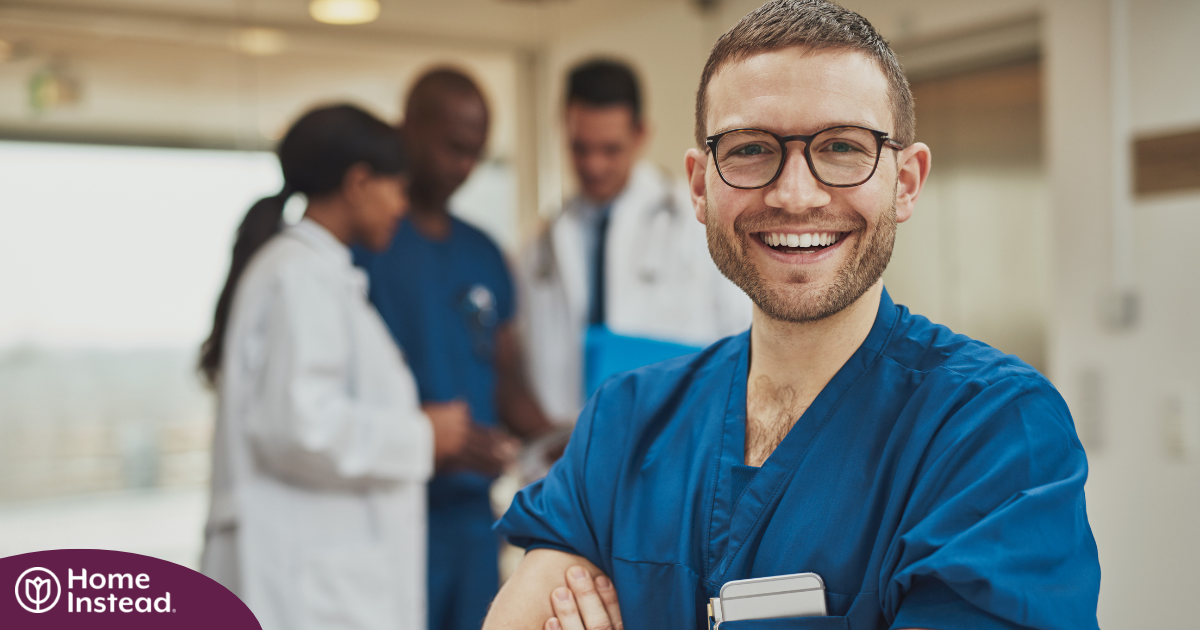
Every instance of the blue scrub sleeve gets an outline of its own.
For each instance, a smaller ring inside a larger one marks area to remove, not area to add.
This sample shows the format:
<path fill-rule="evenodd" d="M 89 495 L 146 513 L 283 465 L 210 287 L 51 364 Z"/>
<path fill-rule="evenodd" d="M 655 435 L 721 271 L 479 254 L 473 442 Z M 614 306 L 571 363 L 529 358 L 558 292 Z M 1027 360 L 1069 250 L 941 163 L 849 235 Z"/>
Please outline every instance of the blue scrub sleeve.
<path fill-rule="evenodd" d="M 604 492 L 596 484 L 588 485 L 588 462 L 592 444 L 592 434 L 597 409 L 604 387 L 589 400 L 574 429 L 563 456 L 553 466 L 546 477 L 524 488 L 517 494 L 508 510 L 495 526 L 495 531 L 516 546 L 526 548 L 551 548 L 584 557 L 611 575 L 611 566 L 602 550 L 611 548 L 601 543 L 602 538 L 593 524 L 611 521 L 593 519 L 591 493 Z"/>
<path fill-rule="evenodd" d="M 1041 378 L 1009 377 L 966 396 L 949 396 L 965 403 L 948 414 L 926 450 L 894 539 L 884 560 L 880 588 L 884 612 L 894 628 L 1094 628 L 1100 575 L 1095 544 L 1087 521 L 1084 493 L 1088 465 L 1065 403 L 1051 385 Z"/>

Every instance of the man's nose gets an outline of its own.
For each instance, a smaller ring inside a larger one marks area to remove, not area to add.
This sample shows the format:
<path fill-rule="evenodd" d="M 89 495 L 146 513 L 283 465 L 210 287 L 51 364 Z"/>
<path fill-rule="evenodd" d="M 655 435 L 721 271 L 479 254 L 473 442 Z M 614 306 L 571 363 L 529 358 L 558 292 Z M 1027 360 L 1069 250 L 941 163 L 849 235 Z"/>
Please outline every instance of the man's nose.
<path fill-rule="evenodd" d="M 832 198 L 829 190 L 816 179 L 805 158 L 802 145 L 798 144 L 794 147 L 790 147 L 782 170 L 778 177 L 766 190 L 765 202 L 770 205 L 791 212 L 803 212 L 813 208 L 823 207 L 829 204 Z"/>

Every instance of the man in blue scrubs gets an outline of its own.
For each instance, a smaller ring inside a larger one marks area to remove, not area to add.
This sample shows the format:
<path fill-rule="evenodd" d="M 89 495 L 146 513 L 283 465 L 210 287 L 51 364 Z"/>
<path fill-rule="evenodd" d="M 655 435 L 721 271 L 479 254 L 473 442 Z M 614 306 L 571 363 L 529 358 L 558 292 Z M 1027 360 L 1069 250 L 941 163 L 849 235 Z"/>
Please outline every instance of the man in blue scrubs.
<path fill-rule="evenodd" d="M 752 329 L 692 355 L 616 376 L 596 391 L 579 420 L 566 453 L 546 479 L 523 490 L 496 529 L 530 551 L 493 604 L 485 629 L 705 628 L 707 601 L 731 580 L 812 572 L 824 578 L 828 616 L 724 622 L 731 628 L 1095 629 L 1100 572 L 1083 498 L 1087 464 L 1065 403 L 1047 380 L 1023 362 L 894 305 L 879 280 L 891 256 L 897 224 L 910 218 L 932 160 L 927 146 L 914 142 L 915 123 L 908 83 L 889 47 L 862 17 L 823 0 L 772 0 L 718 39 L 703 73 L 697 97 L 697 142 L 685 156 L 696 215 L 707 227 L 710 252 L 719 267 L 755 304 Z"/>
<path fill-rule="evenodd" d="M 408 96 L 402 132 L 413 160 L 409 213 L 399 226 L 390 248 L 384 254 L 356 251 L 356 260 L 369 274 L 369 294 L 404 353 L 416 379 L 422 402 L 466 401 L 474 423 L 462 450 L 437 459 L 437 474 L 429 484 L 428 615 L 430 630 L 477 630 L 499 586 L 498 539 L 491 529 L 493 519 L 488 488 L 515 451 L 512 441 L 500 428 L 501 423 L 519 437 L 533 437 L 552 430 L 525 382 L 518 355 L 514 316 L 513 282 L 500 250 L 483 232 L 449 215 L 446 203 L 477 163 L 487 138 L 488 114 L 485 99 L 470 78 L 455 70 L 441 69 L 424 74 L 414 85 Z"/>

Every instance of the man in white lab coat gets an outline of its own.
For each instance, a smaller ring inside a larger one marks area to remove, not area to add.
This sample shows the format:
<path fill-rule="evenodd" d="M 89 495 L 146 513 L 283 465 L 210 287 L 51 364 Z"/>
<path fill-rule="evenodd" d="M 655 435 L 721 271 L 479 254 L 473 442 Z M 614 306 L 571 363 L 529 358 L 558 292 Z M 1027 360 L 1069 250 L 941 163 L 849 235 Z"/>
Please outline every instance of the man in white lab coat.
<path fill-rule="evenodd" d="M 521 266 L 524 312 L 523 331 L 532 383 L 546 413 L 559 422 L 573 421 L 590 392 L 608 375 L 693 351 L 749 327 L 751 310 L 747 296 L 721 275 L 708 253 L 704 228 L 694 220 L 685 184 L 639 159 L 647 135 L 637 78 L 626 64 L 608 60 L 593 60 L 577 66 L 569 76 L 566 103 L 566 130 L 579 192 L 526 252 Z"/>

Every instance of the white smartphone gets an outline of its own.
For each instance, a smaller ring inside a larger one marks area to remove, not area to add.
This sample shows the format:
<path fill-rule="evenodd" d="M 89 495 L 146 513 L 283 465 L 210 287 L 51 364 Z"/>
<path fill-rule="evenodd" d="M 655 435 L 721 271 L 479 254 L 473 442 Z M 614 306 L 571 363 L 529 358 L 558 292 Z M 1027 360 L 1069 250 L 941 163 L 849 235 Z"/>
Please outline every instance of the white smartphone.
<path fill-rule="evenodd" d="M 717 625 L 725 621 L 781 618 L 826 615 L 825 588 L 822 578 L 813 572 L 731 581 L 722 586 L 719 597 L 710 600 L 710 614 Z"/>

